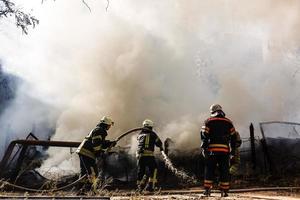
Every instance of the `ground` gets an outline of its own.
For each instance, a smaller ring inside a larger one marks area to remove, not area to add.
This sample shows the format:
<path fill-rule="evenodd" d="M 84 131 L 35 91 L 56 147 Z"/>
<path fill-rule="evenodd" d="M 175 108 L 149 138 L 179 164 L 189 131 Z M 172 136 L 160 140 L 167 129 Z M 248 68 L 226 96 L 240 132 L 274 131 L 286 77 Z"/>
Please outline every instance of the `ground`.
<path fill-rule="evenodd" d="M 199 193 L 177 194 L 163 194 L 143 195 L 139 195 L 135 193 L 129 193 L 127 192 L 125 197 L 125 193 L 119 192 L 108 193 L 109 196 L 112 195 L 111 198 L 113 200 L 136 200 L 143 199 L 148 200 L 152 199 L 163 200 L 189 199 L 197 199 L 212 200 L 216 199 L 233 200 L 264 200 L 262 199 L 269 200 L 293 200 L 300 199 L 300 191 L 293 192 L 279 191 L 273 191 L 263 192 L 230 193 L 229 197 L 221 198 L 219 193 L 212 193 L 212 197 L 204 197 Z M 41 199 L 100 199 L 110 199 L 104 197 L 108 195 L 98 196 L 100 195 L 92 196 L 75 196 L 74 193 L 68 193 L 64 192 L 49 194 L 40 194 L 18 193 L 5 193 L 1 192 L 0 195 L 0 199 L 36 199 L 34 200 Z M 164 193 L 166 191 L 161 191 Z"/>
<path fill-rule="evenodd" d="M 197 199 L 212 200 L 216 199 L 233 200 L 259 200 L 263 199 L 270 200 L 293 200 L 300 199 L 300 194 L 290 194 L 292 193 L 286 194 L 280 194 L 276 192 L 255 192 L 253 193 L 239 193 L 231 194 L 227 197 L 222 198 L 219 193 L 213 193 L 211 197 L 204 197 L 200 194 L 196 194 L 178 195 L 163 195 L 159 196 L 143 197 L 140 199 Z M 112 198 L 117 200 L 121 198 Z M 122 198 L 125 199 L 129 199 L 127 198 Z"/>

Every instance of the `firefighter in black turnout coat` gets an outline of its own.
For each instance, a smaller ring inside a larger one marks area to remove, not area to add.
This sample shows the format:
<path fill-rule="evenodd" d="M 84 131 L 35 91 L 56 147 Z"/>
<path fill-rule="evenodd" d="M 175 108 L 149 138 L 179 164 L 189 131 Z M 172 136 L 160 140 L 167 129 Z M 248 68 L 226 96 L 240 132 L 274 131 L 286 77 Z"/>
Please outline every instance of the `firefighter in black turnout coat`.
<path fill-rule="evenodd" d="M 154 191 L 157 181 L 157 164 L 155 160 L 154 153 L 155 146 L 159 147 L 161 152 L 163 149 L 162 143 L 160 139 L 152 129 L 154 124 L 151 120 L 147 119 L 143 122 L 143 128 L 141 132 L 139 133 L 137 138 L 138 144 L 137 153 L 136 151 L 137 159 L 137 164 L 138 168 L 137 175 L 137 186 L 139 191 L 142 191 L 147 185 L 146 190 L 150 191 Z M 146 175 L 146 171 L 148 168 L 148 176 Z M 147 177 L 149 177 L 148 181 L 148 185 L 147 182 Z"/>
<path fill-rule="evenodd" d="M 116 146 L 116 142 L 114 141 L 105 140 L 106 135 L 107 137 L 107 132 L 114 123 L 109 117 L 104 116 L 97 125 L 82 142 L 78 148 L 76 152 L 79 156 L 80 160 L 80 168 L 81 170 L 80 175 L 82 176 L 87 175 L 87 178 L 84 185 L 88 188 L 84 188 L 90 191 L 92 184 L 93 186 L 97 185 L 98 170 L 96 164 L 96 158 L 101 156 L 105 148 Z"/>
<path fill-rule="evenodd" d="M 201 129 L 202 148 L 202 152 L 205 158 L 205 165 L 204 186 L 205 190 L 204 195 L 209 196 L 215 178 L 214 174 L 217 166 L 218 166 L 220 172 L 219 183 L 219 187 L 221 191 L 221 196 L 228 196 L 229 184 L 230 177 L 229 172 L 229 167 L 230 159 L 234 159 L 235 152 L 236 148 L 236 132 L 234 127 L 231 121 L 227 118 L 226 118 L 221 106 L 217 104 L 214 104 L 210 107 L 211 117 L 207 119 Z"/>

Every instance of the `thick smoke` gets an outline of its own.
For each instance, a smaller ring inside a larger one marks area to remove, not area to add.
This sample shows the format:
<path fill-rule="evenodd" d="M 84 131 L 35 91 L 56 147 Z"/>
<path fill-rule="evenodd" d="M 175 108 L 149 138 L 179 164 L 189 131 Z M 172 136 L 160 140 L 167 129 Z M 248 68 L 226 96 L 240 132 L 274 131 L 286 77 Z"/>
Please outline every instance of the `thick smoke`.
<path fill-rule="evenodd" d="M 16 76 L 10 74 L 4 71 L 0 62 L 0 124 L 1 128 L 0 143 L 0 159 L 3 156 L 6 148 L 12 140 L 19 139 L 24 139 L 29 133 L 38 134 L 38 139 L 46 139 L 50 137 L 53 133 L 55 129 L 55 121 L 58 115 L 58 113 L 54 107 L 29 94 L 28 91 L 32 88 L 22 80 Z"/>
<path fill-rule="evenodd" d="M 103 115 L 110 115 L 117 123 L 110 131 L 109 138 L 113 138 L 131 128 L 139 126 L 145 118 L 151 118 L 156 124 L 156 130 L 163 139 L 170 137 L 176 142 L 179 148 L 194 148 L 200 144 L 199 131 L 202 122 L 209 114 L 209 106 L 213 103 L 220 103 L 229 117 L 233 120 L 243 137 L 247 137 L 250 122 L 273 120 L 297 121 L 300 117 L 298 113 L 300 92 L 299 87 L 299 8 L 300 4 L 297 0 L 257 1 L 242 2 L 237 0 L 183 1 L 131 1 L 111 0 L 106 12 L 106 1 L 90 1 L 91 13 L 81 1 L 67 0 L 53 2 L 46 1 L 43 5 L 35 5 L 36 15 L 41 21 L 40 25 L 27 36 L 21 36 L 15 33 L 11 36 L 0 36 L 0 43 L 4 40 L 5 47 L 0 49 L 0 55 L 12 72 L 16 73 L 35 86 L 38 96 L 61 110 L 53 140 L 62 140 L 81 141 L 97 123 Z M 64 153 L 58 155 L 54 149 L 49 152 L 53 156 L 45 165 L 58 164 L 67 157 Z"/>

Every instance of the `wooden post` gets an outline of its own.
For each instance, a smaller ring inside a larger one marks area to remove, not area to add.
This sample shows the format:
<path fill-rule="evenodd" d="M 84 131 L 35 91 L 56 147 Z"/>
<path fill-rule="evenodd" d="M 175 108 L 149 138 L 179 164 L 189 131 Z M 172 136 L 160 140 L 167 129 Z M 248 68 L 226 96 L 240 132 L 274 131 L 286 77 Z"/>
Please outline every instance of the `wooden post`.
<path fill-rule="evenodd" d="M 255 170 L 256 168 L 256 155 L 255 144 L 254 129 L 253 125 L 251 122 L 249 129 L 250 129 L 250 133 L 251 149 L 251 155 L 252 165 L 252 169 Z"/>

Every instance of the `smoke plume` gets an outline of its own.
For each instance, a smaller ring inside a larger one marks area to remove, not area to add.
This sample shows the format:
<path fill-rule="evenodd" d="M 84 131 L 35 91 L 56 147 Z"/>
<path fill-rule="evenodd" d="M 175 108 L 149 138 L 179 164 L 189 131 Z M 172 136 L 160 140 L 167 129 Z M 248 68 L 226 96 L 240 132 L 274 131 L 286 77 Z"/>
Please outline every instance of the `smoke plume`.
<path fill-rule="evenodd" d="M 0 58 L 4 60 L 9 71 L 18 75 L 30 83 L 34 88 L 34 95 L 43 100 L 60 111 L 52 140 L 62 140 L 81 141 L 97 123 L 103 115 L 111 116 L 116 124 L 110 131 L 108 138 L 114 138 L 126 130 L 140 126 L 145 117 L 155 121 L 155 128 L 163 140 L 170 136 L 179 148 L 194 148 L 200 144 L 199 131 L 202 123 L 209 114 L 209 106 L 214 102 L 222 105 L 227 116 L 231 118 L 243 137 L 247 137 L 249 122 L 275 120 L 295 121 L 299 120 L 299 68 L 300 58 L 299 44 L 300 2 L 296 0 L 261 1 L 257 0 L 247 2 L 234 0 L 186 1 L 131 1 L 111 0 L 106 12 L 107 1 L 88 1 L 91 11 L 80 1 L 62 0 L 57 2 L 47 1 L 40 5 L 24 3 L 33 7 L 35 16 L 40 19 L 40 25 L 31 31 L 28 36 L 20 35 L 18 30 L 11 27 L 0 31 L 5 33 L 0 38 L 1 47 Z M 53 149 L 47 165 L 60 163 L 66 158 L 66 154 L 59 154 Z"/>

